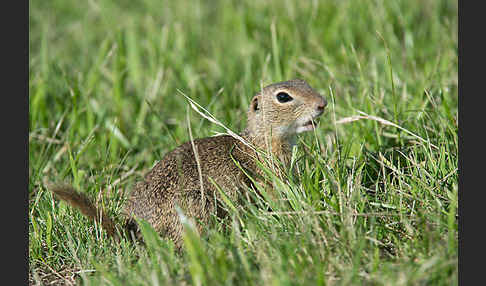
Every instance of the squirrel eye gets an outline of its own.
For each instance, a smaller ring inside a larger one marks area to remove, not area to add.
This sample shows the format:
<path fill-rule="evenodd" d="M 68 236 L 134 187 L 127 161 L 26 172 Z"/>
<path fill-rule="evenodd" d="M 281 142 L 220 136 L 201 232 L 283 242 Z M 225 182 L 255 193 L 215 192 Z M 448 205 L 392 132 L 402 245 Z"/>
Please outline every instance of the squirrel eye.
<path fill-rule="evenodd" d="M 281 103 L 285 103 L 293 100 L 293 98 L 287 93 L 283 92 L 279 92 L 276 96 L 278 101 Z"/>

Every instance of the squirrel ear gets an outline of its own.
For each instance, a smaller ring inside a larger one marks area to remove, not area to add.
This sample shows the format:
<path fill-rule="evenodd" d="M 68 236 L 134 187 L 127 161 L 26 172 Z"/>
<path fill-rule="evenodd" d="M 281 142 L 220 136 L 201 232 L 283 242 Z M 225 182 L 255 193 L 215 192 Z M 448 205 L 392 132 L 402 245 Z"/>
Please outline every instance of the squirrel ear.
<path fill-rule="evenodd" d="M 255 112 L 259 110 L 259 104 L 258 99 L 259 101 L 259 96 L 257 95 L 253 97 L 251 101 L 251 110 Z"/>

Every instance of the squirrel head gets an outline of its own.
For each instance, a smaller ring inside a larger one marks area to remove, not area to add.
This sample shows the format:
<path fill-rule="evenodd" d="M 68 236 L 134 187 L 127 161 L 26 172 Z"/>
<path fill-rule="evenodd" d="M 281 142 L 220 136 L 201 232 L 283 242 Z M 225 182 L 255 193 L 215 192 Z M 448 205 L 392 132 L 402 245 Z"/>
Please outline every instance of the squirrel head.
<path fill-rule="evenodd" d="M 313 130 L 317 124 L 319 116 L 322 115 L 328 102 L 306 82 L 300 79 L 286 81 L 272 84 L 265 87 L 252 98 L 250 106 L 247 113 L 248 120 L 247 129 L 250 134 L 254 136 L 262 136 L 269 137 L 280 140 L 291 140 L 299 133 Z"/>

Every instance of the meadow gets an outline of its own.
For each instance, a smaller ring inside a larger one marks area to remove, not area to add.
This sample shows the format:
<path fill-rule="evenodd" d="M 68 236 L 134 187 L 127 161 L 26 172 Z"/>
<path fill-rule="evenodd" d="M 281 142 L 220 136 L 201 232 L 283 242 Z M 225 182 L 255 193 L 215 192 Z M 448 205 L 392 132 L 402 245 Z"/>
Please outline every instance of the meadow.
<path fill-rule="evenodd" d="M 29 0 L 29 221 L 29 284 L 34 285 L 66 284 L 101 285 L 458 285 L 458 58 L 457 1 L 443 0 L 244 1 L 148 0 L 33 1 Z M 48 182 L 68 182 L 91 198 L 117 220 L 130 189 L 165 153 L 189 139 L 189 128 L 194 138 L 210 136 L 226 131 L 193 110 L 183 94 L 191 98 L 234 132 L 243 130 L 250 98 L 264 85 L 293 78 L 303 78 L 330 102 L 317 129 L 300 137 L 293 165 L 299 171 L 297 176 L 271 177 L 281 200 L 244 205 L 228 203 L 230 215 L 226 225 L 216 221 L 200 236 L 187 225 L 183 254 L 175 253 L 173 245 L 146 225 L 141 225 L 145 246 L 125 240 L 115 244 L 98 225 L 54 197 L 47 189 Z"/>

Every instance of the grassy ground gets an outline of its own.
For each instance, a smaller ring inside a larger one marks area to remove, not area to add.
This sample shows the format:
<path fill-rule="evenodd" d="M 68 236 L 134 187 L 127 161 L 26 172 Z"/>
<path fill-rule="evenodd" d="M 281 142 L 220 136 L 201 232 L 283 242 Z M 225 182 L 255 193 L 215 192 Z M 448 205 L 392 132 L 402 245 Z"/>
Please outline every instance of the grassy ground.
<path fill-rule="evenodd" d="M 214 284 L 261 285 L 455 285 L 458 279 L 457 170 L 458 141 L 457 136 L 458 77 L 457 2 L 452 0 L 348 1 L 107 1 L 53 1 L 30 1 L 29 114 L 29 278 L 31 284 L 72 283 L 120 285 Z M 100 228 L 66 205 L 55 200 L 46 189 L 47 181 L 66 181 L 87 194 L 114 217 L 120 213 L 127 192 L 167 151 L 189 139 L 187 115 L 194 138 L 225 131 L 192 111 L 179 91 L 191 97 L 234 131 L 243 130 L 248 102 L 261 85 L 292 78 L 303 78 L 327 98 L 330 103 L 316 132 L 301 137 L 296 163 L 300 176 L 274 180 L 280 194 L 288 203 L 273 203 L 273 214 L 261 208 L 249 206 L 232 210 L 229 230 L 214 223 L 201 238 L 187 230 L 184 255 L 175 254 L 171 244 L 158 236 L 148 227 L 144 228 L 145 248 L 128 242 L 113 243 Z"/>

